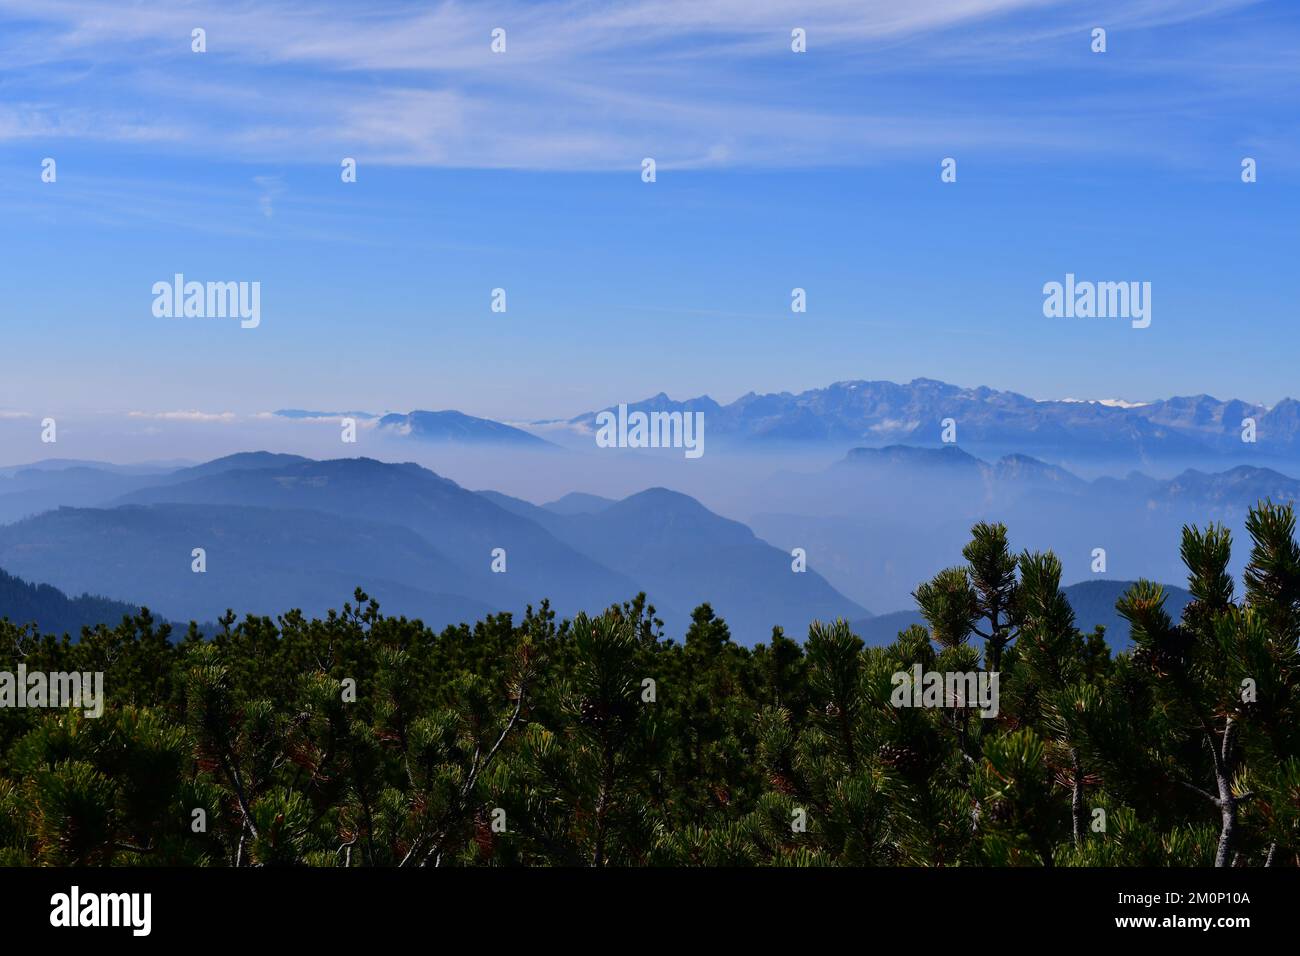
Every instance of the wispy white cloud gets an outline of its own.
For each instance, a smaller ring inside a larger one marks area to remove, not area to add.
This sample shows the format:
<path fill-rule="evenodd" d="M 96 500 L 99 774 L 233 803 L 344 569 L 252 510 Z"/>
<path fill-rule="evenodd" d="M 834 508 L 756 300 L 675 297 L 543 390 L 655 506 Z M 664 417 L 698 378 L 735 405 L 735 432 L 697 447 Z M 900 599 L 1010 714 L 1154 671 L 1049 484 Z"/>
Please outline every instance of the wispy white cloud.
<path fill-rule="evenodd" d="M 1084 45 L 1089 27 L 1103 22 L 1121 42 L 1195 19 L 1233 15 L 1252 0 L 1110 0 L 1089 4 L 1051 0 L 634 0 L 596 4 L 574 0 L 536 2 L 333 4 L 210 2 L 107 5 L 90 0 L 0 1 L 0 17 L 22 28 L 0 33 L 0 59 L 29 71 L 0 112 L 0 140 L 70 136 L 130 142 L 149 140 L 248 162 L 324 162 L 345 155 L 380 164 L 533 169 L 629 169 L 649 154 L 670 167 L 843 165 L 869 162 L 895 151 L 967 148 L 1125 150 L 1142 144 L 1141 123 L 1113 119 L 1114 91 L 1098 92 L 1091 103 L 1044 101 L 1030 80 L 1016 96 L 985 97 L 975 111 L 963 88 L 974 74 L 1022 75 L 1063 69 L 1062 50 Z M 1138 62 L 1114 56 L 1106 68 L 1185 76 L 1205 66 L 1181 60 L 1172 41 L 1167 57 Z M 1120 124 L 1117 136 L 1081 141 L 1068 128 L 1092 115 Z M 809 53 L 797 57 L 788 50 L 792 27 L 808 30 Z M 507 29 L 507 53 L 493 55 L 488 44 L 493 27 Z M 206 29 L 208 53 L 190 53 L 190 30 Z M 267 188 L 259 201 L 264 216 L 273 216 L 275 192 Z M 1245 49 L 1226 35 L 1224 49 L 1239 58 Z"/>
<path fill-rule="evenodd" d="M 0 141 L 30 139 L 53 141 L 76 139 L 122 142 L 184 143 L 190 141 L 199 131 L 172 124 L 151 122 L 123 112 L 100 113 L 81 107 L 40 102 L 5 106 L 0 104 Z"/>

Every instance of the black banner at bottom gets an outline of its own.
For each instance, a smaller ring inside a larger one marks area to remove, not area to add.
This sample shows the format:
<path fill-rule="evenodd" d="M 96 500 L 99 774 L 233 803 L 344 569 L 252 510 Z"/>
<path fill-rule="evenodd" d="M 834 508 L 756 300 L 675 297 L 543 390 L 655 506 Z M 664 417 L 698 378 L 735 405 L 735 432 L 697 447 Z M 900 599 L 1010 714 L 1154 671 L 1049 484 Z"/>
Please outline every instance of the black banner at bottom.
<path fill-rule="evenodd" d="M 517 943 L 572 940 L 594 930 L 636 935 L 724 928 L 729 940 L 750 937 L 766 942 L 816 927 L 819 934 L 843 925 L 859 935 L 879 931 L 942 946 L 946 933 L 994 928 L 999 939 L 1063 939 L 1196 933 L 1225 941 L 1242 932 L 1287 930 L 1296 924 L 1300 869 L 1173 870 L 877 869 L 800 870 L 702 869 L 578 870 L 574 869 L 421 869 L 417 870 L 197 869 L 0 869 L 0 913 L 7 942 L 44 934 L 127 940 L 200 941 L 210 932 L 268 941 L 375 941 L 390 932 L 479 932 Z"/>

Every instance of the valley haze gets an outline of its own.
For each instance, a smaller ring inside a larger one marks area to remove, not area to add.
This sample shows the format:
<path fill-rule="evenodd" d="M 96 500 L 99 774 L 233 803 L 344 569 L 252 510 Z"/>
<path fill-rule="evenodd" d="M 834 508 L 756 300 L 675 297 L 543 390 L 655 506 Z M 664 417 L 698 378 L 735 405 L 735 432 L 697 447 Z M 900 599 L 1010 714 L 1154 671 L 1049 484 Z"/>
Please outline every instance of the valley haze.
<path fill-rule="evenodd" d="M 746 645 L 765 641 L 774 625 L 799 638 L 813 619 L 846 618 L 876 642 L 891 638 L 886 622 L 912 622 L 912 589 L 955 561 L 974 521 L 1004 521 L 1015 549 L 1053 549 L 1062 559 L 1065 582 L 1092 589 L 1088 614 L 1122 647 L 1128 629 L 1094 592 L 1103 585 L 1111 606 L 1123 582 L 1145 577 L 1173 584 L 1182 580 L 1176 540 L 1182 524 L 1221 520 L 1238 534 L 1247 509 L 1260 500 L 1293 501 L 1300 486 L 1300 417 L 1291 398 L 1267 407 L 1202 395 L 1151 401 L 1037 401 L 1015 393 L 917 379 L 907 384 L 853 380 L 799 393 L 748 394 L 725 406 L 706 396 L 679 401 L 662 394 L 558 420 L 498 422 L 456 410 L 395 412 L 286 409 L 254 416 L 206 413 L 127 417 L 144 464 L 106 464 L 89 458 L 102 448 L 75 417 L 62 425 L 57 450 L 70 456 L 0 469 L 0 568 L 22 580 L 149 608 L 168 619 L 212 621 L 229 608 L 270 615 L 292 606 L 323 614 L 361 586 L 387 609 L 443 626 L 548 600 L 564 616 L 649 594 L 672 634 L 683 631 L 695 606 L 708 601 Z M 710 433 L 707 455 L 599 441 L 602 423 L 628 423 L 636 413 L 647 423 L 698 420 Z M 238 452 L 184 467 L 175 462 L 240 442 L 271 440 L 284 452 Z M 191 574 L 189 554 L 204 546 L 209 564 L 204 574 Z M 11 417 L 0 424 L 8 434 L 36 423 Z M 1241 421 L 1254 419 L 1256 442 L 1241 441 Z M 497 548 L 505 554 L 504 574 L 490 567 Z M 942 442 L 945 421 L 954 424 L 956 442 Z M 99 420 L 97 435 L 124 426 Z M 341 441 L 342 428 L 352 427 L 356 443 Z M 792 570 L 801 550 L 807 571 Z"/>

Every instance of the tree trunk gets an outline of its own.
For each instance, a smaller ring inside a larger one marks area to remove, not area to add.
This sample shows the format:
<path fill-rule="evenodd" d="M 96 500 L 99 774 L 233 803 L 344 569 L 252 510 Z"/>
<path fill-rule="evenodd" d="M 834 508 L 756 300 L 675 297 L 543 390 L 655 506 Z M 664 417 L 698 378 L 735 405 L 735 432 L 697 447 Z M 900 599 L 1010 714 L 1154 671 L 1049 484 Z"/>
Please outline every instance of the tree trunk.
<path fill-rule="evenodd" d="M 1234 719 L 1230 717 L 1225 722 L 1221 749 L 1215 761 L 1216 779 L 1219 797 L 1218 803 L 1221 814 L 1221 831 L 1216 854 L 1215 867 L 1229 867 L 1234 842 L 1237 820 L 1237 800 L 1231 791 L 1231 776 L 1234 757 L 1235 737 L 1236 729 Z M 1213 738 L 1210 742 L 1212 755 L 1214 751 Z"/>
<path fill-rule="evenodd" d="M 1215 867 L 1228 867 L 1231 848 L 1235 838 L 1236 816 L 1236 809 L 1235 804 L 1230 797 L 1225 801 L 1221 802 L 1221 831 L 1216 856 Z"/>
<path fill-rule="evenodd" d="M 602 748 L 603 763 L 602 776 L 596 809 L 596 826 L 593 843 L 592 866 L 598 868 L 605 867 L 607 819 L 615 778 L 614 751 L 606 729 L 602 734 L 603 739 Z"/>
<path fill-rule="evenodd" d="M 1073 784 L 1072 791 L 1073 842 L 1076 847 L 1081 846 L 1085 837 L 1086 815 L 1084 803 L 1084 775 L 1081 760 L 1077 748 L 1071 747 L 1070 752 L 1072 763 Z"/>

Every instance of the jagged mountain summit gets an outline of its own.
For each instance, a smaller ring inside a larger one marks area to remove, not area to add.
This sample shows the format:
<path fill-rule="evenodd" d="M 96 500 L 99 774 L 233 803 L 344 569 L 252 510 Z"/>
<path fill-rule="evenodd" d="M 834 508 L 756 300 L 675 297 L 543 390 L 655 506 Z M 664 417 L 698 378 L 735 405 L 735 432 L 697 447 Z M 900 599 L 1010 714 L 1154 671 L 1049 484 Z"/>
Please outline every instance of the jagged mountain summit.
<path fill-rule="evenodd" d="M 892 444 L 938 444 L 944 419 L 954 420 L 961 443 L 1031 452 L 1054 450 L 1077 457 L 1122 456 L 1195 458 L 1247 451 L 1285 457 L 1300 454 L 1300 403 L 1290 397 L 1271 407 L 1235 399 L 1221 400 L 1205 394 L 1144 402 L 1059 400 L 1038 400 L 1015 392 L 983 387 L 963 387 L 920 377 L 905 384 L 882 381 L 846 381 L 797 393 L 749 393 L 725 405 L 706 395 L 678 401 L 662 393 L 627 405 L 629 411 L 704 412 L 711 440 L 728 440 L 760 445 L 830 443 L 881 446 Z M 534 422 L 553 429 L 561 424 L 578 431 L 594 431 L 597 413 L 606 409 L 584 413 L 562 422 Z M 1255 442 L 1242 442 L 1246 420 L 1253 421 Z"/>
<path fill-rule="evenodd" d="M 706 394 L 678 401 L 663 392 L 625 404 L 627 413 L 702 413 L 709 441 L 755 449 L 805 448 L 826 445 L 842 449 L 896 445 L 932 446 L 939 444 L 945 421 L 952 420 L 960 444 L 984 452 L 1029 454 L 1054 461 L 1177 462 L 1184 466 L 1235 459 L 1277 462 L 1300 460 L 1300 402 L 1287 397 L 1273 406 L 1201 394 L 1148 401 L 1056 399 L 1038 400 L 1013 391 L 954 385 L 926 377 L 903 383 L 854 379 L 800 392 L 748 393 L 725 405 Z M 511 424 L 451 410 L 397 413 L 280 411 L 275 415 L 291 419 L 355 417 L 388 437 L 419 442 L 545 450 L 557 445 L 581 446 L 593 444 L 600 414 L 618 412 L 617 404 L 563 419 L 543 419 Z"/>

